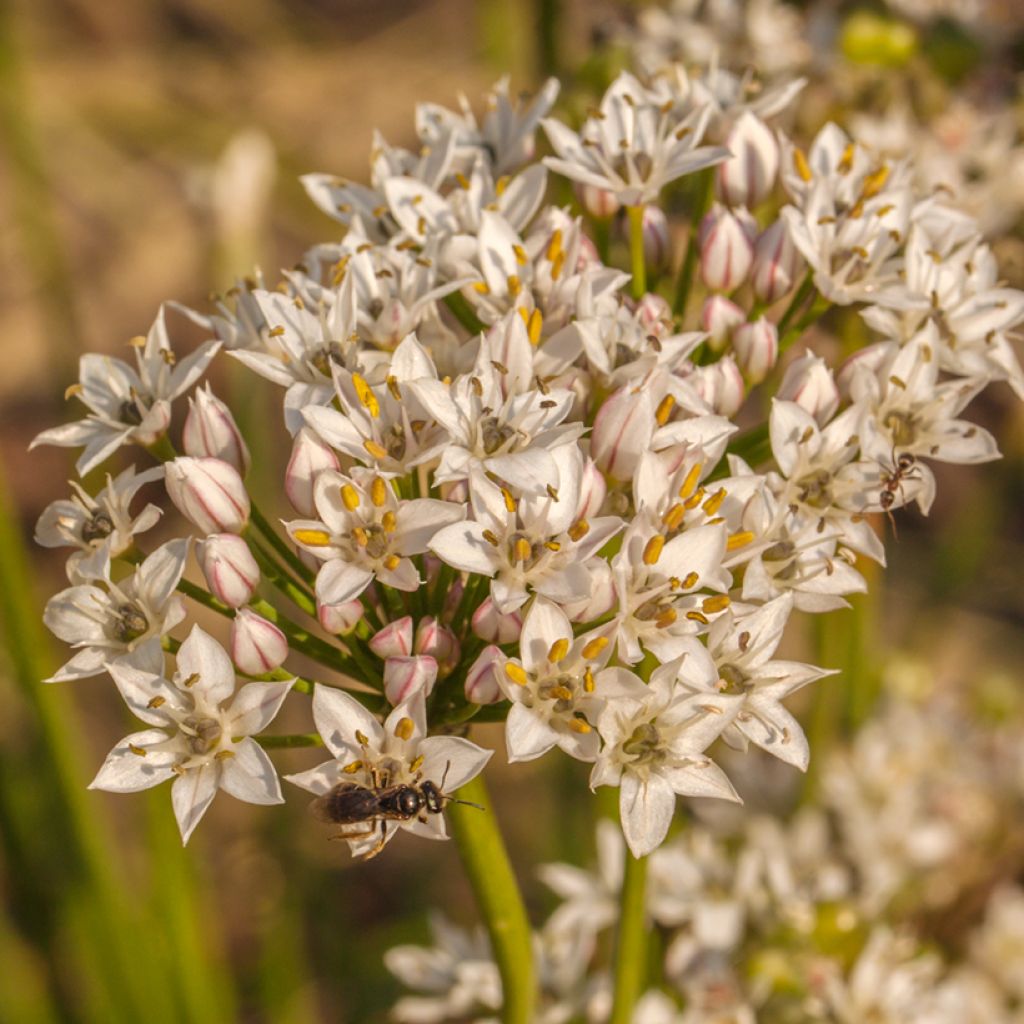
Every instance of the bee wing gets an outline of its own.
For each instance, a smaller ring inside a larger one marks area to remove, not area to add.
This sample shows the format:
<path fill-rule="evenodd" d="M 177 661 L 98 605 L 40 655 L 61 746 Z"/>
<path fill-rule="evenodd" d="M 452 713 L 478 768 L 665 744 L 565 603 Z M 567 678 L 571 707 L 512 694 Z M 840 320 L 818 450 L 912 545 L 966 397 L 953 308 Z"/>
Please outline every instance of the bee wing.
<path fill-rule="evenodd" d="M 350 783 L 339 783 L 326 793 L 313 800 L 310 805 L 310 811 L 317 820 L 327 824 L 344 824 L 364 821 L 375 816 L 377 811 L 377 797 L 373 791 L 364 787 Z"/>

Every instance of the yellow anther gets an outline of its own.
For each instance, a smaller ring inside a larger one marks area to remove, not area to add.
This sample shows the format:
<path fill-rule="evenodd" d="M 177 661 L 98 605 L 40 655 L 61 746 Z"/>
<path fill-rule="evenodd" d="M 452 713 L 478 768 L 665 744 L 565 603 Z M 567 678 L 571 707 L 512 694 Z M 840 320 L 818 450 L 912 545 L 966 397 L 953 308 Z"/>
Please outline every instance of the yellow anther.
<path fill-rule="evenodd" d="M 343 766 L 342 771 L 347 774 L 357 774 L 363 767 L 363 762 L 360 760 L 356 760 Z"/>
<path fill-rule="evenodd" d="M 573 541 L 577 542 L 587 535 L 590 529 L 589 522 L 585 519 L 581 519 L 570 526 L 567 532 L 569 536 Z"/>
<path fill-rule="evenodd" d="M 801 179 L 805 182 L 810 182 L 812 178 L 812 172 L 807 160 L 806 156 L 801 149 L 795 148 L 793 152 L 793 162 L 794 168 Z"/>
<path fill-rule="evenodd" d="M 703 600 L 702 605 L 702 610 L 708 614 L 714 614 L 724 610 L 729 606 L 730 602 L 729 595 L 714 595 Z"/>
<path fill-rule="evenodd" d="M 379 402 L 366 380 L 359 373 L 353 373 L 352 377 L 353 385 L 360 403 L 367 409 L 373 418 L 378 418 L 380 411 Z"/>
<path fill-rule="evenodd" d="M 198 672 L 194 672 L 187 677 L 182 681 L 182 685 L 186 688 L 190 688 L 196 684 L 200 680 L 200 675 Z"/>
<path fill-rule="evenodd" d="M 682 580 L 682 589 L 691 589 L 696 586 L 699 580 L 699 575 L 695 572 L 691 572 Z"/>
<path fill-rule="evenodd" d="M 584 735 L 588 734 L 592 731 L 592 727 L 585 720 L 575 717 L 568 720 L 568 728 L 572 731 Z"/>
<path fill-rule="evenodd" d="M 501 491 L 507 511 L 514 514 L 517 510 L 518 504 L 516 499 L 508 489 L 503 487 Z"/>
<path fill-rule="evenodd" d="M 856 146 L 851 142 L 846 145 L 841 158 L 837 166 L 839 172 L 844 174 L 849 172 L 852 167 Z"/>
<path fill-rule="evenodd" d="M 323 547 L 331 545 L 331 537 L 329 533 L 323 530 L 311 529 L 299 529 L 294 531 L 292 535 L 294 540 L 299 543 L 307 546 L 316 547 Z"/>
<path fill-rule="evenodd" d="M 392 510 L 387 510 L 382 516 L 381 521 L 381 525 L 386 533 L 394 533 L 397 528 L 397 514 Z"/>
<path fill-rule="evenodd" d="M 413 773 L 417 772 L 421 768 L 425 758 L 425 755 L 421 754 L 409 763 L 409 771 Z"/>
<path fill-rule="evenodd" d="M 561 662 L 567 655 L 570 649 L 570 639 L 562 637 L 551 644 L 547 657 L 548 661 L 553 664 Z"/>
<path fill-rule="evenodd" d="M 348 510 L 353 511 L 359 507 L 360 503 L 360 497 L 358 492 L 352 484 L 346 483 L 340 487 L 340 492 L 343 503 Z"/>
<path fill-rule="evenodd" d="M 552 261 L 551 268 L 551 274 L 552 280 L 558 280 L 562 272 L 566 258 L 565 251 L 561 250 Z"/>
<path fill-rule="evenodd" d="M 588 666 L 584 672 L 584 681 L 583 686 L 585 692 L 590 693 L 594 692 L 596 684 L 592 670 Z"/>
<path fill-rule="evenodd" d="M 392 375 L 388 375 L 386 379 L 386 385 L 390 393 L 395 400 L 400 402 L 402 399 L 398 381 L 396 377 Z"/>
<path fill-rule="evenodd" d="M 598 636 L 589 641 L 582 649 L 581 653 L 582 657 L 588 660 L 596 658 L 609 645 L 609 639 L 604 636 Z"/>
<path fill-rule="evenodd" d="M 888 179 L 890 173 L 890 169 L 888 165 L 883 165 L 865 177 L 862 188 L 861 194 L 862 198 L 869 199 L 877 195 L 884 187 Z"/>
<path fill-rule="evenodd" d="M 133 337 L 129 340 L 128 345 L 135 348 L 145 348 L 147 341 L 146 336 L 138 335 Z"/>
<path fill-rule="evenodd" d="M 359 547 L 365 548 L 368 543 L 368 536 L 365 529 L 360 526 L 355 526 L 351 531 L 351 537 Z"/>
<path fill-rule="evenodd" d="M 664 629 L 673 625 L 677 620 L 677 613 L 674 608 L 670 607 L 660 613 L 655 619 L 655 624 L 658 629 Z"/>
<path fill-rule="evenodd" d="M 512 298 L 516 298 L 522 290 L 522 284 L 520 278 L 515 275 L 509 275 L 507 279 L 507 288 L 509 293 Z"/>
<path fill-rule="evenodd" d="M 656 534 L 649 539 L 644 548 L 642 559 L 645 564 L 650 566 L 656 564 L 663 550 L 666 540 L 665 536 L 661 534 Z"/>
<path fill-rule="evenodd" d="M 553 540 L 549 540 L 544 543 L 544 547 L 548 550 L 553 552 L 557 552 L 561 550 L 561 544 L 557 541 Z"/>
<path fill-rule="evenodd" d="M 679 498 L 684 499 L 688 498 L 694 491 L 698 483 L 703 468 L 703 464 L 698 462 L 692 466 L 687 473 L 679 490 L 678 494 Z"/>
<path fill-rule="evenodd" d="M 546 257 L 550 262 L 554 262 L 562 251 L 562 233 L 561 229 L 554 229 L 546 251 Z"/>
<path fill-rule="evenodd" d="M 234 757 L 235 757 L 235 752 L 227 749 L 222 749 L 214 755 L 215 760 L 220 761 L 225 761 Z"/>
<path fill-rule="evenodd" d="M 383 562 L 385 568 L 390 571 L 395 571 L 401 562 L 401 559 L 399 555 L 393 553 L 386 557 Z"/>
<path fill-rule="evenodd" d="M 552 485 L 547 483 L 546 488 L 546 492 L 551 499 L 556 502 L 559 501 L 558 490 Z"/>
<path fill-rule="evenodd" d="M 695 610 L 692 610 L 686 613 L 686 618 L 689 620 L 698 622 L 702 624 L 708 624 L 709 621 L 703 613 Z"/>
<path fill-rule="evenodd" d="M 518 685 L 523 686 L 527 685 L 528 681 L 528 677 L 526 671 L 519 665 L 510 661 L 505 663 L 505 672 L 509 679 L 510 679 Z"/>
<path fill-rule="evenodd" d="M 153 697 L 147 704 L 147 707 L 151 709 L 157 709 L 166 703 L 166 698 L 158 695 Z"/>
<path fill-rule="evenodd" d="M 371 483 L 370 494 L 373 505 L 379 508 L 384 506 L 387 501 L 387 486 L 384 480 L 380 477 L 375 477 Z"/>
<path fill-rule="evenodd" d="M 543 316 L 540 310 L 535 308 L 530 314 L 526 322 L 528 336 L 531 344 L 536 345 L 540 342 L 543 325 Z"/>
<path fill-rule="evenodd" d="M 470 190 L 470 183 L 466 176 L 461 172 L 456 172 L 455 177 L 457 182 L 462 189 L 466 190 Z"/>
<path fill-rule="evenodd" d="M 486 295 L 490 293 L 490 289 L 486 282 L 481 281 L 473 283 L 472 287 L 477 293 L 482 295 Z"/>
<path fill-rule="evenodd" d="M 495 194 L 499 197 L 504 193 L 510 182 L 510 176 L 506 175 L 502 175 L 495 183 Z"/>
<path fill-rule="evenodd" d="M 359 730 L 355 730 L 355 735 L 356 741 L 362 746 L 368 746 L 369 740 L 367 736 Z"/>
<path fill-rule="evenodd" d="M 688 510 L 693 510 L 703 501 L 706 493 L 704 488 L 700 486 L 684 503 L 684 507 Z"/>
<path fill-rule="evenodd" d="M 726 489 L 720 489 L 704 502 L 703 507 L 704 511 L 710 516 L 717 514 L 727 495 Z"/>
<path fill-rule="evenodd" d="M 530 557 L 532 549 L 529 541 L 522 537 L 518 537 L 513 546 L 513 554 L 516 561 L 526 561 Z"/>
<path fill-rule="evenodd" d="M 387 450 L 380 444 L 372 440 L 365 440 L 363 444 L 364 449 L 375 459 L 382 459 L 387 458 L 388 454 Z"/>
<path fill-rule="evenodd" d="M 573 696 L 572 691 L 568 688 L 561 685 L 551 687 L 550 691 L 551 695 L 557 699 L 569 701 L 572 700 Z"/>
<path fill-rule="evenodd" d="M 64 395 L 64 399 L 66 400 L 79 395 L 84 391 L 83 386 L 79 383 L 74 383 L 66 388 Z"/>
<path fill-rule="evenodd" d="M 675 404 L 675 398 L 670 394 L 666 394 L 660 402 L 656 410 L 656 420 L 659 425 L 663 426 L 668 422 Z"/>
<path fill-rule="evenodd" d="M 415 723 L 411 718 L 403 716 L 395 726 L 394 731 L 394 735 L 399 739 L 406 741 L 412 737 L 415 731 Z"/>
<path fill-rule="evenodd" d="M 684 519 L 686 510 L 681 503 L 674 503 L 664 514 L 662 518 L 665 528 L 670 531 L 677 529 L 682 523 Z"/>
<path fill-rule="evenodd" d="M 512 248 L 517 262 L 521 266 L 525 266 L 528 262 L 528 256 L 524 248 L 518 244 L 514 244 Z"/>
<path fill-rule="evenodd" d="M 677 577 L 673 576 L 669 578 L 669 585 L 671 590 L 675 591 L 680 589 L 682 585 L 682 581 Z"/>
<path fill-rule="evenodd" d="M 280 325 L 272 328 L 267 332 L 270 337 L 279 337 L 285 334 L 285 327 Z"/>
<path fill-rule="evenodd" d="M 128 747 L 129 751 L 133 754 L 140 757 L 144 757 L 147 755 L 147 751 L 143 748 L 134 744 L 129 744 Z"/>
<path fill-rule="evenodd" d="M 755 539 L 754 533 L 749 531 L 740 531 L 729 536 L 726 546 L 727 551 L 733 551 L 745 546 L 750 543 Z"/>
<path fill-rule="evenodd" d="M 496 534 L 492 531 L 486 528 L 482 533 L 483 538 L 490 544 L 496 548 L 499 544 L 499 540 Z"/>

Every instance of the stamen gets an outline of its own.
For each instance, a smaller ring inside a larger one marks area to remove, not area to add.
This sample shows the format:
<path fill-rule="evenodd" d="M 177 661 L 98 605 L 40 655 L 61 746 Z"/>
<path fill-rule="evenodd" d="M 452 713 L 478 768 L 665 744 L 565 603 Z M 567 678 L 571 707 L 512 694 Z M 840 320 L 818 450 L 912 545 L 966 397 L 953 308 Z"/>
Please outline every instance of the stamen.
<path fill-rule="evenodd" d="M 563 637 L 553 642 L 550 647 L 547 658 L 550 663 L 556 664 L 563 660 L 568 654 L 570 647 L 570 641 Z"/>
<path fill-rule="evenodd" d="M 663 426 L 668 422 L 675 404 L 675 398 L 670 394 L 666 394 L 660 402 L 656 410 L 656 420 L 659 426 Z"/>
<path fill-rule="evenodd" d="M 666 539 L 664 535 L 660 534 L 656 534 L 650 538 L 645 546 L 642 557 L 644 564 L 648 565 L 652 565 L 656 564 L 661 554 L 665 544 Z"/>
<path fill-rule="evenodd" d="M 372 503 L 377 507 L 382 507 L 386 504 L 387 498 L 387 487 L 385 481 L 379 477 L 375 477 L 371 484 L 370 494 Z"/>
<path fill-rule="evenodd" d="M 713 614 L 726 609 L 730 603 L 730 599 L 728 595 L 715 595 L 705 599 L 702 603 L 702 610 L 708 614 Z"/>
<path fill-rule="evenodd" d="M 590 529 L 589 522 L 585 519 L 580 519 L 569 528 L 568 533 L 569 537 L 575 542 L 577 542 L 587 535 Z"/>
<path fill-rule="evenodd" d="M 331 538 L 330 534 L 323 530 L 309 529 L 300 529 L 294 531 L 292 535 L 295 541 L 306 546 L 317 547 L 329 546 L 331 543 Z"/>
<path fill-rule="evenodd" d="M 755 539 L 754 533 L 747 531 L 740 531 L 729 536 L 726 546 L 727 551 L 733 551 L 745 546 L 750 543 Z"/>
<path fill-rule="evenodd" d="M 608 645 L 609 641 L 608 637 L 603 636 L 599 636 L 590 640 L 582 649 L 581 654 L 584 659 L 591 660 L 599 656 Z"/>
<path fill-rule="evenodd" d="M 679 490 L 678 495 L 680 499 L 686 499 L 692 494 L 697 485 L 703 468 L 703 464 L 698 462 L 693 465 L 687 473 Z"/>
<path fill-rule="evenodd" d="M 352 484 L 346 483 L 340 489 L 340 494 L 344 505 L 349 511 L 353 511 L 359 507 L 360 503 L 360 497 L 358 492 Z"/>
<path fill-rule="evenodd" d="M 415 731 L 415 724 L 411 718 L 404 717 L 399 720 L 394 729 L 394 734 L 397 738 L 407 741 L 412 737 Z"/>
<path fill-rule="evenodd" d="M 529 680 L 526 671 L 519 665 L 510 661 L 505 663 L 505 672 L 509 679 L 518 685 L 522 686 L 526 686 Z"/>

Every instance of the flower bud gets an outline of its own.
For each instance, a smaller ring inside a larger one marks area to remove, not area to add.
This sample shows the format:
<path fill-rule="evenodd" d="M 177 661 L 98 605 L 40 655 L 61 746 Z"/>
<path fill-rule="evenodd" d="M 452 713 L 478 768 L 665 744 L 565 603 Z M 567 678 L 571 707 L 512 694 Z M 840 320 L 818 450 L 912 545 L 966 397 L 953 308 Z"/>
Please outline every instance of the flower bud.
<path fill-rule="evenodd" d="M 397 620 L 390 622 L 375 634 L 368 642 L 370 649 L 381 658 L 387 658 L 412 655 L 413 646 L 413 620 L 411 616 L 405 616 Z"/>
<path fill-rule="evenodd" d="M 731 128 L 725 143 L 733 156 L 717 166 L 716 176 L 719 197 L 730 206 L 754 207 L 768 196 L 774 184 L 779 166 L 779 146 L 773 131 L 751 111 L 745 111 Z"/>
<path fill-rule="evenodd" d="M 334 451 L 328 446 L 308 427 L 303 427 L 295 437 L 291 456 L 286 470 L 284 486 L 285 492 L 292 505 L 301 516 L 311 517 L 316 513 L 313 497 L 315 478 L 322 470 L 339 470 L 340 464 Z"/>
<path fill-rule="evenodd" d="M 250 512 L 250 500 L 238 471 L 228 463 L 213 457 L 180 457 L 166 463 L 165 478 L 166 489 L 175 506 L 204 534 L 240 532 L 247 524 Z"/>
<path fill-rule="evenodd" d="M 392 705 L 396 706 L 420 691 L 426 696 L 432 691 L 438 672 L 438 664 L 434 658 L 429 656 L 398 656 L 386 658 L 383 675 L 385 696 Z"/>
<path fill-rule="evenodd" d="M 784 221 L 778 220 L 762 232 L 755 245 L 751 276 L 753 289 L 758 299 L 767 303 L 773 303 L 791 291 L 797 277 L 804 267 L 804 260 L 792 241 Z"/>
<path fill-rule="evenodd" d="M 760 383 L 774 366 L 778 357 L 778 334 L 776 325 L 762 316 L 756 322 L 743 324 L 733 332 L 732 342 L 737 362 L 750 384 Z"/>
<path fill-rule="evenodd" d="M 230 641 L 231 657 L 238 669 L 249 675 L 262 675 L 279 667 L 286 660 L 289 650 L 287 641 L 280 628 L 244 606 L 237 611 L 231 627 Z"/>
<path fill-rule="evenodd" d="M 452 630 L 445 626 L 433 616 L 427 616 L 417 624 L 413 648 L 416 654 L 431 656 L 436 660 L 442 672 L 446 673 L 452 669 L 458 661 L 461 651 L 458 639 Z"/>
<path fill-rule="evenodd" d="M 745 389 L 743 377 L 732 356 L 726 354 L 714 363 L 697 368 L 687 380 L 695 386 L 699 395 L 711 408 L 718 415 L 730 418 L 740 409 L 745 396 Z"/>
<path fill-rule="evenodd" d="M 248 448 L 227 405 L 215 396 L 207 383 L 205 389 L 198 387 L 189 399 L 189 410 L 183 427 L 182 442 L 187 455 L 197 457 L 207 456 L 218 458 L 230 464 L 243 476 L 248 470 L 251 460 Z"/>
<path fill-rule="evenodd" d="M 260 581 L 261 575 L 258 565 L 246 541 L 232 533 L 212 534 L 196 546 L 197 558 L 211 594 L 228 606 L 236 608 L 248 602 Z"/>
<path fill-rule="evenodd" d="M 574 516 L 574 520 L 593 518 L 600 514 L 607 492 L 607 485 L 603 475 L 593 460 L 588 458 L 585 462 L 581 480 L 579 502 Z"/>
<path fill-rule="evenodd" d="M 751 266 L 753 255 L 753 241 L 754 233 L 749 222 L 749 215 L 745 220 L 735 212 L 717 204 L 705 217 L 700 230 L 700 267 L 702 279 L 708 288 L 716 291 L 731 292 L 743 283 Z"/>
<path fill-rule="evenodd" d="M 581 204 L 588 214 L 597 218 L 609 218 L 615 215 L 619 210 L 621 205 L 615 193 L 592 185 L 576 184 L 574 190 Z"/>
<path fill-rule="evenodd" d="M 346 634 L 355 628 L 364 615 L 364 608 L 362 603 L 358 598 L 336 605 L 318 604 L 317 609 L 318 620 L 323 628 L 328 632 L 335 635 L 341 635 Z"/>
<path fill-rule="evenodd" d="M 746 315 L 740 307 L 722 295 L 712 295 L 706 300 L 702 309 L 701 320 L 703 329 L 709 333 L 708 344 L 714 352 L 720 352 L 726 347 L 733 329 L 745 322 Z"/>
<path fill-rule="evenodd" d="M 482 705 L 495 703 L 501 700 L 503 696 L 498 680 L 498 673 L 502 671 L 506 658 L 499 647 L 491 645 L 483 650 L 467 671 L 464 687 L 465 696 L 469 702 Z"/>
<path fill-rule="evenodd" d="M 830 420 L 838 408 L 840 400 L 839 390 L 830 368 L 823 359 L 808 351 L 804 356 L 791 363 L 787 369 L 777 393 L 777 398 L 795 402 L 808 412 L 822 425 Z"/>
<path fill-rule="evenodd" d="M 522 628 L 523 619 L 519 611 L 503 614 L 498 611 L 489 595 L 481 603 L 472 616 L 471 629 L 476 636 L 490 643 L 503 644 L 512 643 L 519 639 Z"/>
<path fill-rule="evenodd" d="M 655 293 L 646 292 L 637 303 L 635 312 L 638 322 L 645 331 L 660 337 L 675 333 L 671 306 L 667 300 Z"/>
<path fill-rule="evenodd" d="M 664 269 L 670 254 L 670 234 L 668 221 L 665 213 L 659 206 L 648 205 L 643 208 L 642 221 L 642 233 L 644 258 L 648 271 L 657 273 Z"/>
<path fill-rule="evenodd" d="M 621 481 L 630 480 L 641 454 L 647 448 L 657 426 L 649 390 L 628 385 L 619 389 L 606 399 L 596 414 L 590 440 L 590 455 L 605 476 Z"/>

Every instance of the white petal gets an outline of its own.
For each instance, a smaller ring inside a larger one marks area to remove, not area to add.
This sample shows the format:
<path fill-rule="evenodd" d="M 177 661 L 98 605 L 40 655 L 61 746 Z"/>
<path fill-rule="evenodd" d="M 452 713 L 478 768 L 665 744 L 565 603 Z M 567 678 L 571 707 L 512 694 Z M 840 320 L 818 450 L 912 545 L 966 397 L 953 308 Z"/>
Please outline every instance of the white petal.
<path fill-rule="evenodd" d="M 497 560 L 493 548 L 483 537 L 484 527 L 474 522 L 458 522 L 440 530 L 434 536 L 429 545 L 429 549 L 446 563 L 458 569 L 487 576 L 493 576 L 497 567 Z"/>
<path fill-rule="evenodd" d="M 133 792 L 154 787 L 174 775 L 171 766 L 177 757 L 169 751 L 153 751 L 141 756 L 131 751 L 129 745 L 143 750 L 150 745 L 162 743 L 167 740 L 167 734 L 160 730 L 152 729 L 126 736 L 111 750 L 99 771 L 88 788 L 116 792 Z"/>
<path fill-rule="evenodd" d="M 276 716 L 285 698 L 294 684 L 295 679 L 279 682 L 251 682 L 241 688 L 232 703 L 227 720 L 230 724 L 232 737 L 251 736 L 262 731 Z"/>
<path fill-rule="evenodd" d="M 515 702 L 509 711 L 506 723 L 506 742 L 509 762 L 532 760 L 548 752 L 558 741 L 559 735 L 540 715 L 521 704 Z"/>
<path fill-rule="evenodd" d="M 329 605 L 341 604 L 359 596 L 373 579 L 373 573 L 366 569 L 346 562 L 340 559 L 331 559 L 321 567 L 316 580 L 316 595 L 321 603 Z"/>
<path fill-rule="evenodd" d="M 108 665 L 108 671 L 129 708 L 140 720 L 152 725 L 175 728 L 175 720 L 167 711 L 180 705 L 180 692 L 160 676 L 139 669 L 119 660 Z M 155 699 L 163 706 L 157 708 L 151 706 Z"/>
<path fill-rule="evenodd" d="M 313 714 L 317 729 L 327 746 L 338 759 L 347 762 L 359 757 L 361 748 L 355 733 L 360 732 L 368 739 L 370 749 L 376 751 L 381 749 L 384 737 L 381 723 L 353 697 L 339 689 L 317 684 L 314 691 L 313 704 Z"/>
<path fill-rule="evenodd" d="M 277 773 L 268 756 L 256 741 L 248 737 L 233 746 L 234 756 L 223 763 L 219 786 L 237 799 L 254 804 L 275 804 L 283 802 Z"/>
<path fill-rule="evenodd" d="M 547 659 L 553 644 L 560 639 L 567 639 L 571 645 L 573 637 L 572 627 L 564 612 L 550 601 L 539 598 L 534 601 L 525 618 L 520 640 L 520 649 L 523 665 L 527 672 L 534 672 L 550 664 Z"/>
<path fill-rule="evenodd" d="M 641 780 L 635 773 L 625 772 L 622 779 L 620 793 L 620 816 L 626 841 L 634 857 L 638 858 L 649 854 L 661 844 L 667 834 L 675 809 L 676 796 L 669 784 L 658 775 L 652 775 L 646 780 Z"/>
<path fill-rule="evenodd" d="M 330 760 L 304 772 L 285 775 L 282 777 L 287 781 L 317 795 L 323 795 L 332 789 L 341 779 L 341 764 L 336 760 Z"/>
<path fill-rule="evenodd" d="M 137 579 L 138 592 L 152 608 L 161 608 L 168 602 L 176 587 L 183 572 L 188 552 L 189 538 L 179 538 L 163 545 L 146 558 L 138 570 Z"/>
<path fill-rule="evenodd" d="M 415 499 L 401 503 L 397 514 L 398 534 L 395 549 L 400 555 L 411 555 L 420 554 L 426 551 L 430 542 L 440 529 L 463 519 L 465 515 L 465 506 L 451 502 L 429 499 Z"/>
<path fill-rule="evenodd" d="M 220 767 L 209 764 L 188 771 L 176 779 L 172 787 L 172 803 L 184 846 L 188 840 L 212 801 L 217 790 Z"/>
<path fill-rule="evenodd" d="M 230 657 L 220 644 L 196 624 L 178 652 L 177 661 L 178 674 L 183 682 L 194 675 L 198 677 L 189 688 L 215 707 L 231 696 L 235 689 L 236 675 Z"/>
<path fill-rule="evenodd" d="M 468 740 L 460 737 L 433 736 L 425 739 L 419 744 L 419 749 L 424 758 L 422 766 L 424 777 L 436 782 L 440 786 L 443 780 L 445 792 L 453 793 L 480 773 L 494 752 L 480 747 Z"/>

